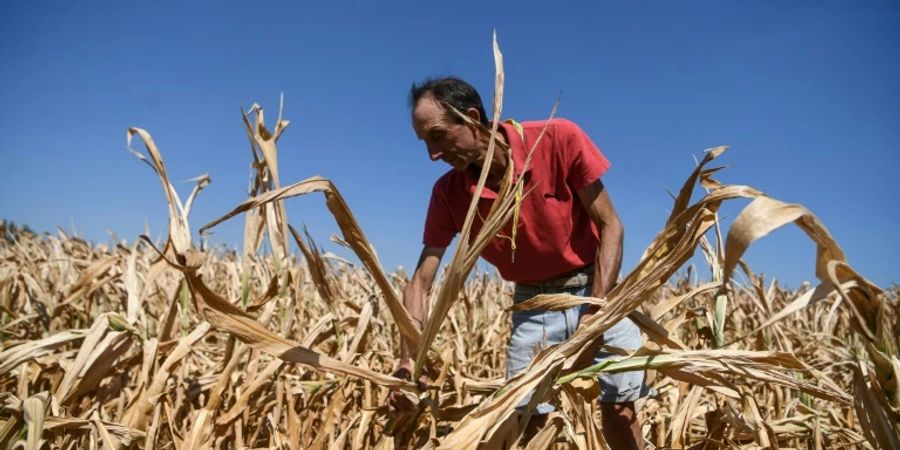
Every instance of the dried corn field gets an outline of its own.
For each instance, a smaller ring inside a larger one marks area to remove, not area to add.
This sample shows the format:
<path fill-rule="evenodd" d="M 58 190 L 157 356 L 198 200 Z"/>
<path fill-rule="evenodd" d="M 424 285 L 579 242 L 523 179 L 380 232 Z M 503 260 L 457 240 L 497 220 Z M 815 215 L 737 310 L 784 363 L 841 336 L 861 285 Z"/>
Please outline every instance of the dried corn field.
<path fill-rule="evenodd" d="M 393 447 L 384 403 L 388 390 L 364 379 L 318 371 L 257 351 L 202 320 L 179 272 L 162 265 L 147 245 L 96 247 L 62 234 L 42 237 L 6 228 L 3 261 L 4 350 L 0 361 L 5 405 L 4 447 L 27 439 L 44 439 L 54 448 L 90 448 L 94 446 L 157 448 L 221 447 L 342 448 Z M 759 445 L 758 438 L 789 447 L 865 446 L 863 431 L 847 393 L 853 393 L 856 358 L 865 353 L 864 342 L 852 333 L 850 312 L 833 298 L 797 311 L 760 332 L 749 334 L 803 294 L 785 291 L 756 277 L 736 290 L 727 310 L 724 337 L 752 336 L 729 349 L 776 350 L 793 353 L 819 376 L 836 382 L 837 400 L 826 400 L 773 381 L 725 374 L 722 385 L 736 387 L 743 397 L 733 399 L 717 391 L 655 373 L 651 382 L 656 392 L 640 409 L 647 441 L 655 447 Z M 246 309 L 271 331 L 331 357 L 382 373 L 392 372 L 398 331 L 379 299 L 378 288 L 369 274 L 338 259 L 324 257 L 331 300 L 322 298 L 306 265 L 289 260 L 278 276 L 271 259 L 250 262 Z M 503 309 L 512 303 L 507 288 L 495 278 L 479 274 L 466 285 L 436 345 L 447 364 L 426 404 L 439 400 L 441 407 L 424 411 L 409 438 L 417 447 L 448 432 L 480 401 L 499 386 L 504 367 L 503 353 L 509 325 Z M 685 275 L 660 289 L 643 310 L 673 332 L 673 337 L 693 349 L 715 348 L 715 284 L 695 285 Z M 235 254 L 209 256 L 201 271 L 211 290 L 241 302 L 243 266 Z M 563 413 L 550 420 L 544 446 L 554 440 L 586 447 L 583 422 L 562 388 Z M 701 349 L 690 358 L 683 356 L 673 366 L 706 368 L 719 361 Z M 764 364 L 736 353 L 728 364 L 753 370 Z M 392 286 L 399 288 L 405 279 L 402 274 L 391 277 Z M 793 376 L 802 381 L 803 370 Z"/>
<path fill-rule="evenodd" d="M 508 222 L 525 191 L 511 170 L 479 234 L 470 236 L 468 220 L 458 248 L 433 295 L 431 314 L 423 330 L 415 326 L 398 293 L 408 280 L 404 273 L 387 274 L 337 188 L 320 176 L 285 186 L 279 179 L 276 142 L 290 123 L 279 116 L 272 131 L 266 127 L 262 109 L 255 105 L 244 114 L 255 175 L 247 201 L 208 225 L 193 229 L 188 221 L 191 205 L 211 178 L 202 175 L 184 203 L 170 184 L 161 153 L 145 130 L 128 130 L 145 144 L 146 153 L 134 153 L 151 167 L 161 183 L 169 211 L 169 236 L 163 243 L 141 238 L 128 245 L 94 245 L 62 233 L 41 236 L 4 224 L 0 246 L 0 388 L 3 404 L 0 443 L 4 448 L 291 448 L 606 448 L 596 418 L 594 374 L 646 367 L 654 394 L 638 406 L 648 448 L 900 448 L 900 410 L 897 287 L 882 289 L 855 272 L 823 225 L 804 207 L 779 202 L 748 186 L 723 184 L 712 177 L 720 169 L 706 167 L 726 149 L 709 150 L 675 197 L 670 216 L 637 264 L 605 299 L 542 295 L 516 308 L 560 308 L 587 301 L 603 304 L 601 311 L 565 343 L 541 351 L 524 374 L 504 381 L 511 286 L 492 276 L 471 273 L 480 250 Z M 751 242 L 789 223 L 797 225 L 816 243 L 818 284 L 790 291 L 753 273 L 740 258 Z M 288 198 L 321 192 L 341 232 L 334 241 L 353 250 L 360 261 L 355 264 L 329 253 L 287 223 Z M 627 314 L 644 330 L 644 348 L 620 350 L 621 358 L 588 368 L 576 363 L 597 336 Z M 202 249 L 192 237 L 234 217 L 245 220 L 242 250 Z M 416 370 L 427 370 L 431 380 L 426 388 L 392 377 L 401 334 L 419 346 Z M 559 407 L 531 440 L 520 439 L 529 411 L 542 399 Z M 403 391 L 419 408 L 401 417 L 389 417 L 385 400 L 391 389 Z M 752 199 L 728 229 L 721 229 L 716 213 L 723 201 Z M 497 70 L 494 104 L 495 119 L 502 109 L 502 57 L 495 43 Z M 520 417 L 514 407 L 531 390 L 535 398 Z M 703 268 L 685 265 L 696 251 L 706 256 Z"/>

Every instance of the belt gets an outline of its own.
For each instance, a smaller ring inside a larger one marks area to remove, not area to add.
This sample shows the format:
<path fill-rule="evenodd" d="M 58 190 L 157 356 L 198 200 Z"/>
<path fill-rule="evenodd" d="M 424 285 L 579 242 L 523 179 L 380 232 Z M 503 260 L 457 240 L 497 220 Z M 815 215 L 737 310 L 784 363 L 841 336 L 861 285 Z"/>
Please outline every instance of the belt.
<path fill-rule="evenodd" d="M 516 283 L 516 288 L 550 288 L 573 287 L 582 287 L 587 286 L 593 281 L 594 267 L 593 263 L 568 273 L 552 279 L 536 283 Z"/>

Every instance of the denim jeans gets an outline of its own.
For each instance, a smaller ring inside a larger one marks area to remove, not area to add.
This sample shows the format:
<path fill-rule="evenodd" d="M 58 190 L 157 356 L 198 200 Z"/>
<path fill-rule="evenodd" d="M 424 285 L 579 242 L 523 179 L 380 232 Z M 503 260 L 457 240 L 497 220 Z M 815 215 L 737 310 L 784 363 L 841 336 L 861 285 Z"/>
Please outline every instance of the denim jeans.
<path fill-rule="evenodd" d="M 580 317 L 587 309 L 589 305 L 585 304 L 562 311 L 532 310 L 512 312 L 512 330 L 507 355 L 507 378 L 511 378 L 526 368 L 536 353 L 545 348 L 562 342 L 574 334 Z M 599 401 L 617 403 L 632 402 L 648 394 L 648 390 L 645 381 L 645 371 L 630 371 L 611 374 L 601 374 L 598 378 L 601 389 Z M 604 333 L 604 344 L 632 351 L 641 346 L 641 337 L 639 329 L 627 316 Z M 548 287 L 517 284 L 514 295 L 514 303 L 520 303 L 540 294 L 568 293 L 573 295 L 590 296 L 592 284 L 586 274 L 583 285 L 564 287 Z M 535 414 L 546 414 L 554 410 L 553 406 L 545 403 L 538 405 Z M 599 362 L 614 355 L 601 350 L 595 357 L 595 362 Z M 517 407 L 524 408 L 530 399 L 530 394 Z"/>

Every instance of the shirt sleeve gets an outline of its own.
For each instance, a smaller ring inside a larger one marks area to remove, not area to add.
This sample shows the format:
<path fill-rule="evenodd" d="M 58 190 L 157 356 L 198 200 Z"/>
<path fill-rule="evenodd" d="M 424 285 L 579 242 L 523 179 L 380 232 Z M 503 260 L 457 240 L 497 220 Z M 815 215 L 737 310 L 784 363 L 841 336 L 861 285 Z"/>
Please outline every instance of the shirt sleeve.
<path fill-rule="evenodd" d="M 448 204 L 444 187 L 443 179 L 439 179 L 435 184 L 433 189 L 426 216 L 423 242 L 424 246 L 433 247 L 446 248 L 451 242 L 457 231 L 449 212 Z"/>
<path fill-rule="evenodd" d="M 567 158 L 568 166 L 567 182 L 575 191 L 579 191 L 585 187 L 597 181 L 610 168 L 611 164 L 583 130 L 574 123 L 567 120 L 560 120 L 558 127 L 558 138 L 565 149 L 563 153 Z"/>

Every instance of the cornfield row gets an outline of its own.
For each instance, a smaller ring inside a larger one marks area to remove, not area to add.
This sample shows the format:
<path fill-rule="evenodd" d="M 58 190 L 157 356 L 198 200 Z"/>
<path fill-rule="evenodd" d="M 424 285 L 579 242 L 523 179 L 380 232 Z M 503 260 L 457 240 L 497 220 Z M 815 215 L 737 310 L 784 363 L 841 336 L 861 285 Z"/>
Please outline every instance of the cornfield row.
<path fill-rule="evenodd" d="M 602 303 L 602 310 L 565 343 L 542 350 L 524 373 L 505 381 L 505 347 L 509 332 L 510 286 L 495 277 L 471 273 L 480 250 L 514 214 L 523 185 L 512 177 L 512 165 L 493 209 L 477 237 L 464 228 L 457 253 L 444 272 L 424 331 L 415 326 L 397 293 L 408 280 L 404 273 L 386 274 L 339 191 L 328 179 L 316 177 L 286 186 L 279 180 L 276 142 L 290 123 L 279 116 L 273 132 L 266 127 L 262 109 L 255 104 L 243 117 L 251 145 L 255 177 L 247 201 L 199 231 L 241 214 L 245 221 L 242 250 L 197 249 L 188 219 L 192 203 L 211 178 L 202 175 L 185 203 L 170 184 L 161 155 L 146 130 L 129 129 L 145 143 L 147 155 L 134 152 L 157 173 L 169 206 L 169 237 L 159 246 L 142 237 L 129 245 L 97 246 L 63 233 L 41 236 L 5 225 L 0 230 L 0 393 L 0 445 L 4 448 L 355 448 L 606 448 L 595 419 L 596 373 L 648 368 L 653 395 L 638 406 L 645 438 L 651 448 L 784 447 L 789 448 L 900 448 L 900 424 L 898 288 L 881 289 L 854 271 L 823 225 L 804 207 L 779 202 L 748 186 L 721 184 L 707 165 L 726 150 L 720 147 L 707 152 L 675 199 L 670 216 L 637 265 L 604 300 L 559 295 L 538 297 L 516 308 L 560 308 L 587 301 Z M 753 241 L 790 222 L 800 227 L 817 245 L 816 271 L 820 284 L 789 291 L 753 273 L 740 257 Z M 335 240 L 358 255 L 359 266 L 319 249 L 314 240 L 287 224 L 286 198 L 321 192 L 343 235 Z M 575 364 L 597 336 L 627 315 L 645 332 L 645 347 L 622 350 L 620 359 L 583 369 Z M 401 334 L 419 346 L 416 370 L 427 370 L 431 381 L 425 390 L 392 376 Z M 538 400 L 558 405 L 544 428 L 527 443 L 519 439 L 528 414 Z M 753 199 L 727 231 L 720 229 L 716 212 L 722 203 L 735 198 Z M 385 400 L 391 389 L 403 391 L 419 408 L 400 417 L 389 417 Z M 706 256 L 711 282 L 694 283 L 696 267 L 684 266 L 697 248 Z M 502 110 L 503 59 L 495 42 L 497 70 L 494 104 L 495 120 Z M 515 406 L 531 390 L 536 395 L 522 417 L 515 413 Z M 699 200 L 691 202 L 697 184 L 705 191 Z M 303 258 L 291 255 L 289 241 L 293 240 Z M 272 253 L 259 252 L 266 239 Z"/>

